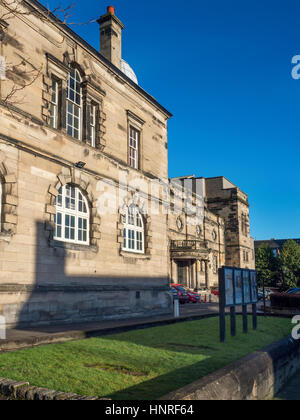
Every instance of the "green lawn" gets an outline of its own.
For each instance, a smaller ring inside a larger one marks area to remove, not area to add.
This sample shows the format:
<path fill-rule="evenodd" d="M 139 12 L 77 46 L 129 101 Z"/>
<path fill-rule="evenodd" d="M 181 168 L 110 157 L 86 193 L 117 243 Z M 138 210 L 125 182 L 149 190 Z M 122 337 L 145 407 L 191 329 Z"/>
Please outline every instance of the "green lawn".
<path fill-rule="evenodd" d="M 290 334 L 292 322 L 288 319 L 270 318 L 258 318 L 258 332 L 251 331 L 247 336 L 239 332 L 236 338 L 229 337 L 225 344 L 219 343 L 219 330 L 218 317 L 202 320 L 124 333 L 106 337 L 38 347 L 0 355 L 0 377 L 16 380 L 27 380 L 33 385 L 77 394 L 109 397 L 115 400 L 142 399 L 155 399 L 184 386 L 224 366 Z M 238 318 L 238 332 L 242 329 L 240 316 Z"/>

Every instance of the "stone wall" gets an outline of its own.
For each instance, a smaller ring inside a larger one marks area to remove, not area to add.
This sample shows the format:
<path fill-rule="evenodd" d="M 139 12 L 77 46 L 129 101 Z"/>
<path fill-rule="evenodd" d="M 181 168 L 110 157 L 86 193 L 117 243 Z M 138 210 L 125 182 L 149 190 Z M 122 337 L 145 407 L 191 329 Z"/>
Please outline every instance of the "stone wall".
<path fill-rule="evenodd" d="M 294 341 L 290 337 L 271 345 L 240 360 L 186 387 L 162 397 L 161 400 L 186 400 L 190 401 L 203 400 L 262 400 L 273 399 L 276 394 L 281 390 L 286 383 L 300 368 L 300 341 Z"/>

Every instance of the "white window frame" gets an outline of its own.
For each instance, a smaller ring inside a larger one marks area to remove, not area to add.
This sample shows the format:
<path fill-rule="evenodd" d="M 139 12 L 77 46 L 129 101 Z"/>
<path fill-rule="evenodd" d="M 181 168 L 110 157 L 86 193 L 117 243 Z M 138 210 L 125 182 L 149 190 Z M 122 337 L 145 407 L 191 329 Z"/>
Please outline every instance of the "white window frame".
<path fill-rule="evenodd" d="M 127 208 L 126 214 L 123 217 L 123 225 L 124 223 L 123 232 L 123 245 L 122 250 L 128 252 L 141 254 L 145 254 L 145 243 L 144 222 L 141 214 L 137 206 L 132 205 Z"/>
<path fill-rule="evenodd" d="M 68 134 L 77 140 L 82 140 L 82 89 L 81 85 L 82 79 L 78 70 L 73 68 L 69 76 L 68 81 L 66 111 L 66 129 Z M 78 120 L 78 128 L 75 127 L 75 120 Z M 75 109 L 79 110 L 78 111 L 78 116 L 75 115 Z M 71 83 L 72 79 L 74 83 L 74 87 L 71 87 Z M 78 132 L 78 136 L 74 135 L 77 130 Z M 71 117 L 71 122 L 69 125 L 69 117 Z M 71 112 L 68 111 L 71 107 Z M 71 97 L 74 95 L 74 98 Z"/>
<path fill-rule="evenodd" d="M 59 88 L 58 81 L 53 78 L 52 81 L 51 93 L 50 112 L 50 126 L 55 129 L 59 128 L 58 127 L 58 96 Z"/>
<path fill-rule="evenodd" d="M 54 239 L 61 242 L 81 244 L 84 245 L 89 245 L 90 241 L 90 213 L 88 204 L 87 200 L 79 188 L 68 184 L 64 185 L 66 186 L 61 187 L 59 191 L 59 195 L 56 199 L 55 205 L 56 209 L 55 224 L 55 230 Z M 73 218 L 74 220 L 74 225 L 70 229 L 74 228 L 74 239 L 68 238 L 66 236 L 66 217 Z M 67 191 L 72 191 L 73 188 L 75 192 L 73 199 L 75 205 L 67 207 L 66 203 L 67 199 L 71 199 Z M 86 240 L 79 240 L 79 230 L 83 235 L 83 231 L 86 231 Z M 82 227 L 84 223 L 83 221 L 86 221 L 86 229 L 80 227 L 80 218 Z M 57 224 L 59 213 L 61 216 L 61 224 Z M 58 227 L 62 228 L 61 229 L 61 236 L 58 235 Z M 79 211 L 79 203 L 81 203 L 83 211 Z M 84 212 L 84 204 L 86 210 Z"/>
<path fill-rule="evenodd" d="M 140 131 L 132 125 L 130 125 L 129 130 L 129 166 L 135 169 L 139 169 L 139 157 L 140 137 Z"/>
<path fill-rule="evenodd" d="M 97 111 L 97 107 L 95 104 L 91 103 L 90 106 L 90 118 L 89 122 L 90 130 L 90 142 L 91 146 L 95 148 L 96 146 L 96 127 Z"/>

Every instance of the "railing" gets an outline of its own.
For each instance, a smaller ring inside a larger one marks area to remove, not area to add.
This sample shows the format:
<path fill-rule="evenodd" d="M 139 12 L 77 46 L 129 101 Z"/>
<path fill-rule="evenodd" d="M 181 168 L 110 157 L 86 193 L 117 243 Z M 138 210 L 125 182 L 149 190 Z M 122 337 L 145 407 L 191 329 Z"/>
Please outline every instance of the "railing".
<path fill-rule="evenodd" d="M 191 240 L 172 240 L 170 246 L 171 250 L 196 250 L 200 249 L 207 248 L 207 244 L 205 241 Z"/>

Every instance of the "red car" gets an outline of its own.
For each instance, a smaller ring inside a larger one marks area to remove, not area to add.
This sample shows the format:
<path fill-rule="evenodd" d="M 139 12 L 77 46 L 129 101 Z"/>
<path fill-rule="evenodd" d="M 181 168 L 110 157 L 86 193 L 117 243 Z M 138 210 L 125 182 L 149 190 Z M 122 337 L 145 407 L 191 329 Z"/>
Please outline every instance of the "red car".
<path fill-rule="evenodd" d="M 187 294 L 189 302 L 194 303 L 200 303 L 201 301 L 200 297 L 197 293 L 189 291 L 189 290 L 185 288 L 180 284 L 172 284 L 171 286 L 179 292 Z"/>
<path fill-rule="evenodd" d="M 211 294 L 212 294 L 219 297 L 219 290 L 216 288 L 211 290 Z"/>

